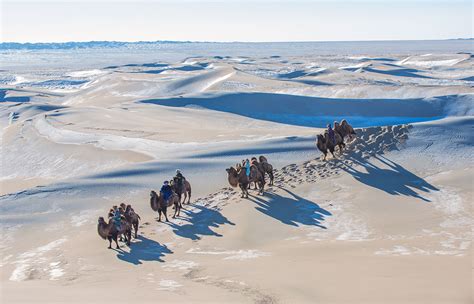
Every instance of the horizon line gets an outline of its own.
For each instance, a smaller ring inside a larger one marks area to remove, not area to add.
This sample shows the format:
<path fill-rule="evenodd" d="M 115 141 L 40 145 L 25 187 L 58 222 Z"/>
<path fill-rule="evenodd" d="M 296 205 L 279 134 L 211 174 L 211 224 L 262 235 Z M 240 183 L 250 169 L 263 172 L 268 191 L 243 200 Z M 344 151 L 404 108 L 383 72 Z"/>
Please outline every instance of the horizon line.
<path fill-rule="evenodd" d="M 474 40 L 474 37 L 464 38 L 459 37 L 457 38 L 429 39 L 385 39 L 363 40 L 304 40 L 282 41 L 240 41 L 236 40 L 230 41 L 223 41 L 201 40 L 137 40 L 133 41 L 119 40 L 81 40 L 59 41 L 38 41 L 34 42 L 28 41 L 24 42 L 12 41 L 1 41 L 0 45 L 7 44 L 57 44 L 80 43 L 103 43 L 107 42 L 114 43 L 128 43 L 132 44 L 145 43 L 211 43 L 303 43 L 326 42 L 385 42 L 408 41 L 437 41 L 460 40 Z"/>

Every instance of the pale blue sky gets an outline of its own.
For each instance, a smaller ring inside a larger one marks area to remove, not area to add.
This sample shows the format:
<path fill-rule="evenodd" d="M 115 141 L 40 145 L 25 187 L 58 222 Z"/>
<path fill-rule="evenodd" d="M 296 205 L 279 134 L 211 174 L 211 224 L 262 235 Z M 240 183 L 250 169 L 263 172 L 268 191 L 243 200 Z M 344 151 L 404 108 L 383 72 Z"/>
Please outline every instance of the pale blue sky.
<path fill-rule="evenodd" d="M 1 41 L 6 42 L 49 42 L 107 40 L 131 41 L 146 40 L 236 41 L 329 41 L 439 39 L 472 37 L 473 6 L 471 0 L 332 0 L 301 0 L 291 1 L 251 0 L 237 1 L 230 0 L 210 1 L 186 0 L 143 0 L 139 1 L 113 0 L 54 0 L 50 1 L 38 0 L 1 0 Z"/>

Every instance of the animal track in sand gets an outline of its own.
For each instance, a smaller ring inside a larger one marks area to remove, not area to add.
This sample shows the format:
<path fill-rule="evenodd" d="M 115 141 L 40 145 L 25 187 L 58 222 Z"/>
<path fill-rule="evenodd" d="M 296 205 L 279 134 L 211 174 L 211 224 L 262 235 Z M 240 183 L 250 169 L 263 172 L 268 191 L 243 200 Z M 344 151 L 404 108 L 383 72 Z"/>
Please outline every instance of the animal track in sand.
<path fill-rule="evenodd" d="M 380 154 L 397 149 L 408 139 L 408 132 L 412 125 L 396 125 L 398 126 L 379 127 L 375 127 L 356 129 L 357 137 L 348 143 L 342 155 L 337 152 L 340 158 L 323 161 L 319 159 L 310 160 L 298 165 L 294 164 L 287 165 L 279 170 L 275 170 L 275 186 L 289 186 L 293 188 L 298 184 L 305 182 L 310 182 L 312 183 L 317 181 L 316 177 L 322 178 L 326 178 L 340 174 L 341 165 L 350 166 L 355 165 L 352 159 L 363 158 L 369 158 L 375 155 Z"/>

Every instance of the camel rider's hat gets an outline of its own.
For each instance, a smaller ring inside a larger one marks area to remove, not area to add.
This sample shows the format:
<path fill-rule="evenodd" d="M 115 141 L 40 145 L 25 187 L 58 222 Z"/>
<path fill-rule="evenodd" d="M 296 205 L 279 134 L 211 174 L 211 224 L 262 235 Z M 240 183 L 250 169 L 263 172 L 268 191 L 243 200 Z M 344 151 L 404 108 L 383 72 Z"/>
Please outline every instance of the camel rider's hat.
<path fill-rule="evenodd" d="M 164 185 L 168 185 L 169 183 L 168 179 L 167 181 L 166 179 L 163 183 Z"/>
<path fill-rule="evenodd" d="M 176 171 L 176 174 L 182 173 L 181 172 L 178 168 Z"/>

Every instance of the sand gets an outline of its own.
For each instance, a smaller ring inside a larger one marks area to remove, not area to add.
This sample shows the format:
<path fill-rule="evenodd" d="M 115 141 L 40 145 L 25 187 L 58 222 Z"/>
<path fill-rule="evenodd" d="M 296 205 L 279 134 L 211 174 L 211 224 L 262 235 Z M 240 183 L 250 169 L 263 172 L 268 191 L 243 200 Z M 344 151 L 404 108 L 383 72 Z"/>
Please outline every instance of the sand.
<path fill-rule="evenodd" d="M 88 77 L 84 84 L 57 88 L 14 82 L 1 89 L 2 171 L 0 218 L 3 243 L 0 248 L 0 299 L 2 303 L 131 303 L 379 303 L 472 303 L 472 285 L 473 103 L 472 75 L 472 57 L 468 54 L 409 55 L 377 56 L 369 54 L 356 57 L 195 57 L 185 61 L 67 71 L 67 77 Z M 149 204 L 149 190 L 158 190 L 163 180 L 170 178 L 179 167 L 193 186 L 192 204 L 185 205 L 180 217 L 159 223 Z M 250 199 L 240 198 L 240 190 L 229 186 L 225 169 L 247 157 L 265 155 L 275 168 L 275 185 L 267 185 L 263 197 L 250 189 Z M 129 202 L 141 217 L 139 232 L 130 247 L 120 242 L 121 249 L 107 249 L 108 243 L 97 236 L 97 217 L 106 215 L 108 207 Z M 349 141 L 345 150 L 323 161 L 314 139 L 329 122 L 346 117 L 356 128 L 356 138 Z"/>

